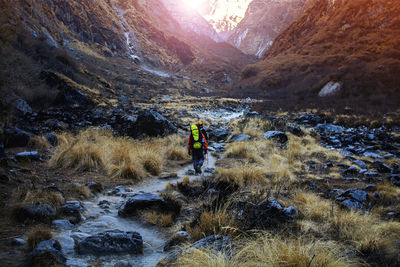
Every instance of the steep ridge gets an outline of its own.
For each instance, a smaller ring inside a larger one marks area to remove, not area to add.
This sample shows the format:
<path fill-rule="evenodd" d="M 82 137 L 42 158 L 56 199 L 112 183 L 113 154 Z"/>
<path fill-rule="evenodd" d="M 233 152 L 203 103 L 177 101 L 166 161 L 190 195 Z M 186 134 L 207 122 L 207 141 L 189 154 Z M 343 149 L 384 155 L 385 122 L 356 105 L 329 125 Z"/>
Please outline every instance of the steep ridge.
<path fill-rule="evenodd" d="M 20 97 L 36 108 L 44 108 L 53 105 L 66 84 L 93 100 L 95 104 L 110 104 L 123 94 L 129 98 L 148 98 L 154 95 L 180 92 L 180 94 L 199 94 L 204 87 L 215 89 L 223 88 L 228 75 L 231 80 L 238 80 L 240 69 L 253 60 L 231 45 L 224 43 L 217 43 L 208 36 L 194 31 L 190 28 L 182 28 L 180 24 L 169 12 L 160 0 L 146 0 L 132 1 L 122 0 L 44 1 L 34 0 L 32 1 L 2 1 L 0 14 L 1 26 L 0 30 L 1 54 L 0 62 L 1 66 L 0 77 L 2 95 Z M 1 101 L 3 106 L 7 106 L 8 98 Z"/>
<path fill-rule="evenodd" d="M 233 32 L 227 41 L 245 53 L 255 55 L 260 58 L 261 58 L 263 54 L 272 44 L 276 36 L 284 30 L 299 15 L 304 11 L 303 9 L 309 1 L 305 0 L 286 0 L 282 1 L 274 0 L 254 0 L 249 5 L 244 17 L 233 31 Z"/>
<path fill-rule="evenodd" d="M 391 102 L 399 103 L 400 78 L 398 74 L 400 70 L 400 3 L 396 1 L 362 0 L 353 1 L 343 0 L 332 1 L 322 0 L 316 0 L 306 12 L 281 34 L 276 39 L 270 50 L 266 53 L 262 61 L 246 67 L 242 74 L 243 79 L 238 87 L 241 92 L 251 93 L 242 88 L 251 88 L 254 95 L 284 99 L 288 100 L 292 97 L 309 101 L 313 97 L 317 96 L 321 89 L 329 82 L 335 83 L 342 89 L 335 94 L 342 99 L 352 99 L 360 97 L 368 99 L 379 105 Z"/>

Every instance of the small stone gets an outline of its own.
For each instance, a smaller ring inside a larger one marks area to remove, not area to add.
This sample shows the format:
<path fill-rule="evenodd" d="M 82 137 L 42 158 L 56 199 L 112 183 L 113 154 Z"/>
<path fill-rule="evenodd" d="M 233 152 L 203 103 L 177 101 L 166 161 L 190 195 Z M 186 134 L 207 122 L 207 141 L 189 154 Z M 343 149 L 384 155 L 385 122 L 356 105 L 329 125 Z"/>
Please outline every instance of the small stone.
<path fill-rule="evenodd" d="M 24 247 L 27 243 L 24 239 L 20 238 L 13 238 L 11 242 L 11 245 L 15 247 Z"/>
<path fill-rule="evenodd" d="M 16 154 L 15 157 L 18 160 L 37 160 L 39 159 L 39 155 L 38 151 L 24 151 L 26 152 L 21 152 Z"/>
<path fill-rule="evenodd" d="M 360 160 L 357 160 L 353 161 L 353 163 L 363 169 L 367 169 L 367 166 L 365 162 Z"/>
<path fill-rule="evenodd" d="M 174 179 L 178 178 L 178 174 L 176 173 L 171 173 L 162 175 L 161 176 L 157 178 L 161 180 Z"/>
<path fill-rule="evenodd" d="M 59 229 L 64 229 L 68 230 L 74 228 L 74 225 L 69 222 L 71 221 L 67 220 L 53 220 L 52 223 L 52 227 Z"/>
<path fill-rule="evenodd" d="M 371 192 L 376 190 L 376 185 L 373 184 L 369 184 L 365 186 L 364 189 L 366 191 L 367 191 Z"/>

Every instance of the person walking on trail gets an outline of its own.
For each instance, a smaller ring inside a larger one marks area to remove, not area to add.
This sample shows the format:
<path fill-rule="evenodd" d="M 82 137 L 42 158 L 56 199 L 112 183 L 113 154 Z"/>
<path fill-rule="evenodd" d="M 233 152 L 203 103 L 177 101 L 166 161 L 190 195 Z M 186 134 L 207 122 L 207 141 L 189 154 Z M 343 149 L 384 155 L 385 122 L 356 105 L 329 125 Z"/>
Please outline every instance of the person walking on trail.
<path fill-rule="evenodd" d="M 201 173 L 201 168 L 204 162 L 204 155 L 207 154 L 208 147 L 207 140 L 208 136 L 206 132 L 203 128 L 203 124 L 200 120 L 197 124 L 193 124 L 190 129 L 191 133 L 188 140 L 188 154 L 192 156 L 194 169 L 197 175 Z"/>

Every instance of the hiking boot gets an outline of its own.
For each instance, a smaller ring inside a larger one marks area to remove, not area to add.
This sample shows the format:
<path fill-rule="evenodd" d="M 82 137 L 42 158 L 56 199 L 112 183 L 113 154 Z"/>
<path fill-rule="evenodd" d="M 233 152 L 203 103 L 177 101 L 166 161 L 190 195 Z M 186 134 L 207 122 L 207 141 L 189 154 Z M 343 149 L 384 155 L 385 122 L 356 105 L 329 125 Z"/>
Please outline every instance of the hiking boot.
<path fill-rule="evenodd" d="M 200 167 L 198 165 L 195 169 L 196 173 L 201 174 L 202 172 Z"/>

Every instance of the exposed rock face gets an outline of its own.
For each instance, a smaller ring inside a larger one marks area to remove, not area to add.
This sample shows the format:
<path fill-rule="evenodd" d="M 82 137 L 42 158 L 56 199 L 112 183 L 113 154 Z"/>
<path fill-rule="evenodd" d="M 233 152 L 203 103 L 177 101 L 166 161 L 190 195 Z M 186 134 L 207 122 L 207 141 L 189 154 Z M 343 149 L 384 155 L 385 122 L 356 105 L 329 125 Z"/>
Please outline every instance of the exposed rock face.
<path fill-rule="evenodd" d="M 301 14 L 307 0 L 287 0 L 283 1 L 271 0 L 254 0 L 249 5 L 244 17 L 233 31 L 228 41 L 245 53 L 255 55 L 260 58 L 261 58 L 265 51 L 272 45 L 275 38 L 296 18 Z"/>
<path fill-rule="evenodd" d="M 400 2 L 366 0 L 362 1 L 339 1 L 317 0 L 311 2 L 304 13 L 294 20 L 292 24 L 277 37 L 271 47 L 260 62 L 246 67 L 242 74 L 243 81 L 238 86 L 243 93 L 243 88 L 258 88 L 262 90 L 264 96 L 284 98 L 288 102 L 287 97 L 297 97 L 305 99 L 316 97 L 322 88 L 331 80 L 342 84 L 341 90 L 336 93 L 336 98 L 348 98 L 355 95 L 364 97 L 371 100 L 384 95 L 393 95 L 385 103 L 399 104 L 400 76 L 396 75 L 400 70 L 400 52 L 398 48 L 400 44 L 400 30 L 398 23 L 400 8 Z"/>
<path fill-rule="evenodd" d="M 244 18 L 247 8 L 252 0 L 211 0 L 208 12 L 205 17 L 208 21 L 220 35 L 223 39 L 227 39 L 231 33 L 230 31 L 235 28 L 240 21 Z"/>
<path fill-rule="evenodd" d="M 137 138 L 145 135 L 150 137 L 163 136 L 169 135 L 177 132 L 177 128 L 169 121 L 163 116 L 157 112 L 151 110 L 149 111 L 143 111 L 139 114 L 135 124 L 134 125 L 129 134 L 131 136 Z"/>
<path fill-rule="evenodd" d="M 143 242 L 142 238 L 140 234 L 136 232 L 124 232 L 117 230 L 111 230 L 103 233 L 99 233 L 92 236 L 87 237 L 78 244 L 78 251 L 80 254 L 105 255 L 123 253 L 137 254 L 142 253 L 143 249 Z"/>
<path fill-rule="evenodd" d="M 212 39 L 217 42 L 221 42 L 222 40 L 214 29 L 197 11 L 186 6 L 181 1 L 171 0 L 162 0 L 162 1 L 167 9 L 171 14 L 178 22 L 180 26 L 184 30 L 188 31 L 192 31 L 200 35 L 208 36 Z"/>

